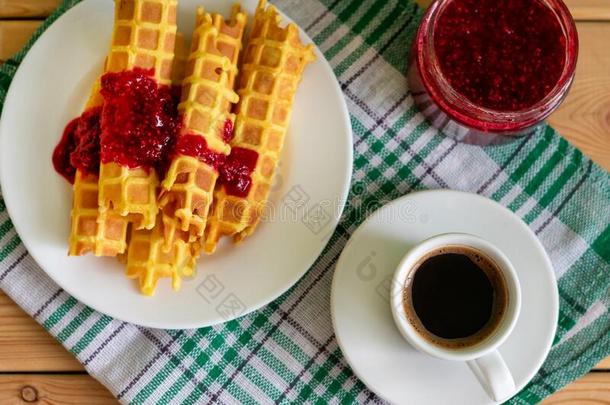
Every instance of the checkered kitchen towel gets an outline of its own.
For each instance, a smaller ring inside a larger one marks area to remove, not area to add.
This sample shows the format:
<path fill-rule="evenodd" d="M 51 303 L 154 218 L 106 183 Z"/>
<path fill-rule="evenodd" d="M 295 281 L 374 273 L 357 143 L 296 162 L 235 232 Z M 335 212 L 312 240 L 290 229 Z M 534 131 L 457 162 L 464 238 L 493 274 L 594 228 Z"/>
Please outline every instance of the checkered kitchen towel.
<path fill-rule="evenodd" d="M 610 353 L 610 176 L 547 126 L 534 136 L 507 145 L 483 147 L 459 144 L 432 129 L 414 107 L 404 77 L 406 53 L 422 13 L 415 4 L 404 0 L 277 0 L 277 5 L 304 28 L 327 56 L 340 82 L 350 111 L 355 140 L 354 178 L 351 192 L 359 197 L 348 202 L 340 225 L 317 262 L 295 287 L 266 307 L 240 319 L 216 327 L 193 330 L 152 330 L 115 320 L 83 305 L 56 286 L 34 262 L 20 241 L 0 199 L 0 287 L 62 343 L 82 362 L 89 372 L 125 403 L 161 402 L 287 402 L 291 401 L 380 402 L 354 375 L 343 358 L 333 334 L 329 310 L 329 294 L 334 265 L 349 236 L 364 219 L 359 208 L 377 206 L 414 190 L 433 188 L 459 189 L 486 195 L 515 211 L 540 238 L 553 262 L 558 280 L 561 306 L 557 336 L 550 355 L 533 381 L 510 402 L 515 403 L 535 403 L 577 378 Z M 78 0 L 66 0 L 22 51 L 0 68 L 0 101 L 26 51 L 43 30 Z"/>

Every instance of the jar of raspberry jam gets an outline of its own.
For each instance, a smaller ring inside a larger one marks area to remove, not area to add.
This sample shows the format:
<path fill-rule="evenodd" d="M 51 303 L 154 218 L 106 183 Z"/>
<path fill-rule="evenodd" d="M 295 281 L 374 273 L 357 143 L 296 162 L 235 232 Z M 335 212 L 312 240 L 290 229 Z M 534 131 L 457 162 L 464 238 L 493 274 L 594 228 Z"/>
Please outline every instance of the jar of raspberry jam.
<path fill-rule="evenodd" d="M 446 134 L 463 141 L 481 144 L 493 143 L 511 136 L 518 136 L 530 133 L 552 112 L 556 109 L 565 97 L 573 80 L 578 52 L 578 40 L 575 24 L 565 4 L 560 0 L 438 0 L 429 7 L 422 21 L 413 44 L 408 75 L 409 85 L 416 104 L 432 124 Z"/>

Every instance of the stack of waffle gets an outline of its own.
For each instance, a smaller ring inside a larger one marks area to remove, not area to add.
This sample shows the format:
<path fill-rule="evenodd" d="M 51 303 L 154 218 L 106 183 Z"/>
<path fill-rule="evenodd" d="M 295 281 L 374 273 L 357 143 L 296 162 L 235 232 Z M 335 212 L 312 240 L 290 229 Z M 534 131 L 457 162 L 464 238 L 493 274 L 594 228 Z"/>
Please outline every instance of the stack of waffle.
<path fill-rule="evenodd" d="M 277 11 L 264 0 L 259 2 L 239 77 L 238 65 L 247 15 L 236 5 L 229 20 L 198 8 L 189 57 L 183 39 L 176 31 L 176 0 L 116 0 L 115 22 L 111 48 L 105 64 L 105 74 L 149 68 L 157 85 L 181 85 L 182 95 L 178 108 L 182 121 L 161 184 L 156 170 L 142 167 L 131 168 L 115 162 L 101 162 L 98 176 L 76 171 L 69 254 L 78 256 L 90 251 L 99 256 L 125 256 L 128 277 L 139 279 L 140 291 L 148 296 L 153 293 L 159 278 L 171 278 L 173 289 L 179 288 L 181 277 L 192 274 L 200 251 L 212 252 L 221 236 L 232 236 L 236 242 L 252 233 L 260 220 L 283 144 L 291 113 L 294 96 L 306 64 L 314 59 L 313 49 L 300 41 L 297 27 L 292 23 L 282 29 Z M 222 182 L 223 161 L 232 159 L 231 148 L 246 149 L 258 157 L 249 178 L 252 183 L 244 195 L 234 195 Z M 87 104 L 87 109 L 104 107 L 98 79 Z M 197 153 L 180 148 L 181 141 L 195 142 Z"/>
<path fill-rule="evenodd" d="M 202 236 L 218 170 L 192 156 L 176 155 L 172 160 L 164 180 L 159 198 L 161 210 L 156 224 L 152 231 L 132 229 L 127 260 L 127 275 L 139 279 L 142 293 L 151 295 L 159 277 L 172 277 L 174 289 L 178 287 L 181 275 L 192 274 L 199 251 L 198 238 Z M 182 87 L 182 101 L 178 107 L 183 116 L 183 126 L 180 135 L 195 135 L 203 138 L 210 149 L 218 153 L 229 153 L 221 134 L 225 120 L 234 120 L 230 112 L 231 103 L 237 102 L 237 96 L 232 90 L 246 17 L 238 7 L 234 7 L 231 18 L 227 23 L 219 14 L 211 15 L 198 8 L 190 55 L 187 59 Z"/>
<path fill-rule="evenodd" d="M 131 228 L 128 251 L 126 257 L 126 275 L 130 278 L 137 279 L 140 287 L 140 291 L 145 295 L 153 295 L 159 278 L 172 278 L 172 288 L 176 290 L 180 288 L 182 276 L 189 276 L 193 274 L 195 265 L 195 259 L 191 246 L 188 242 L 188 235 L 181 232 L 174 234 L 171 239 L 165 240 L 162 231 L 161 215 L 157 213 L 155 225 L 152 230 Z M 189 52 L 183 34 L 177 33 L 176 39 L 174 64 L 172 74 L 172 86 L 180 86 L 184 78 L 184 72 Z"/>

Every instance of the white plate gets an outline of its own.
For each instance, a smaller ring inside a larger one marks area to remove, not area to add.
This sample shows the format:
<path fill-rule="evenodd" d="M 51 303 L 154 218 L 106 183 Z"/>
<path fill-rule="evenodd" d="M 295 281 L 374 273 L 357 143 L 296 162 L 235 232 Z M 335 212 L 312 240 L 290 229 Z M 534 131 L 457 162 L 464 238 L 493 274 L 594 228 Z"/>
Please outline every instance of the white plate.
<path fill-rule="evenodd" d="M 222 245 L 216 255 L 201 258 L 198 275 L 194 279 L 185 281 L 180 292 L 172 292 L 168 280 L 161 280 L 154 298 L 140 296 L 133 280 L 125 279 L 123 266 L 111 258 L 100 259 L 90 256 L 75 258 L 66 255 L 72 192 L 69 184 L 53 171 L 51 154 L 67 122 L 80 113 L 95 77 L 99 74 L 110 40 L 113 18 L 113 2 L 108 0 L 87 0 L 67 12 L 46 31 L 31 49 L 18 71 L 9 90 L 0 124 L 0 177 L 3 195 L 17 232 L 38 264 L 66 291 L 90 307 L 116 318 L 141 325 L 160 328 L 191 328 L 212 325 L 232 319 L 265 305 L 287 290 L 301 278 L 325 246 L 340 217 L 348 193 L 352 161 L 352 137 L 348 112 L 335 76 L 320 51 L 316 49 L 317 61 L 307 67 L 294 104 L 294 111 L 271 199 L 276 215 L 273 220 L 260 225 L 256 232 L 239 247 Z M 201 4 L 207 9 L 228 14 L 232 2 L 217 0 L 180 0 L 178 14 L 179 30 L 191 37 L 195 7 Z M 256 6 L 256 0 L 242 2 L 251 19 Z M 311 42 L 302 31 L 302 39 Z"/>
<path fill-rule="evenodd" d="M 395 404 L 493 404 L 465 363 L 439 360 L 416 351 L 402 337 L 394 324 L 390 310 L 389 297 L 390 281 L 396 267 L 408 249 L 422 240 L 437 234 L 449 232 L 464 232 L 479 236 L 490 241 L 506 254 L 516 269 L 522 290 L 522 308 L 515 329 L 499 350 L 513 374 L 518 392 L 530 381 L 541 366 L 550 349 L 555 332 L 558 314 L 558 293 L 552 265 L 541 244 L 525 224 L 512 212 L 491 200 L 472 194 L 448 190 L 415 192 L 390 203 L 374 213 L 356 230 L 343 251 L 336 268 L 333 280 L 331 302 L 333 322 L 339 346 L 356 375 L 373 391 L 381 397 Z"/>

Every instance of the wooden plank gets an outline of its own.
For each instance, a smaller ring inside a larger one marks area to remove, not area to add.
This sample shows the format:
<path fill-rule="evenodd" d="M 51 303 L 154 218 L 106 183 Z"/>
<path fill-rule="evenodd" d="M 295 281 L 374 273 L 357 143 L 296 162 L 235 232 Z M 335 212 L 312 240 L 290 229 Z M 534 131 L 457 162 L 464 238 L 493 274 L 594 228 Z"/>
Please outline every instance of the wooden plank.
<path fill-rule="evenodd" d="M 88 375 L 59 375 L 5 374 L 0 376 L 0 403 L 8 405 L 45 404 L 79 405 L 83 404 L 94 405 L 115 405 L 119 403 L 105 387 Z"/>
<path fill-rule="evenodd" d="M 564 0 L 570 11 L 573 17 L 577 21 L 610 21 L 610 3 L 606 0 Z M 434 0 L 416 0 L 418 4 L 425 8 L 429 6 Z"/>
<path fill-rule="evenodd" d="M 603 360 L 594 367 L 594 370 L 602 370 L 609 371 L 610 373 L 610 356 Z"/>
<path fill-rule="evenodd" d="M 61 0 L 0 0 L 0 18 L 42 18 L 48 16 L 59 4 Z"/>
<path fill-rule="evenodd" d="M 560 404 L 566 405 L 569 404 L 610 404 L 610 372 L 602 372 L 600 373 L 590 373 L 559 391 L 554 394 L 541 403 L 545 405 Z"/>
<path fill-rule="evenodd" d="M 580 21 L 610 21 L 610 3 L 606 0 L 564 0 L 575 20 Z"/>
<path fill-rule="evenodd" d="M 59 4 L 61 0 L 0 0 L 0 18 L 42 18 L 48 16 Z M 610 20 L 610 3 L 606 0 L 564 0 L 576 20 L 593 20 L 597 21 L 604 20 Z M 426 7 L 434 0 L 416 0 L 421 6 Z"/>
<path fill-rule="evenodd" d="M 26 374 L 16 375 L 0 375 L 0 403 L 10 405 L 22 405 L 34 402 L 45 404 L 72 404 L 115 405 L 119 402 L 100 384 L 92 378 L 86 375 L 30 375 Z M 590 373 L 582 378 L 543 401 L 545 405 L 559 404 L 610 403 L 610 373 Z"/>
<path fill-rule="evenodd" d="M 0 63 L 4 61 L 20 50 L 38 27 L 40 26 L 41 22 L 39 21 L 0 21 Z"/>
<path fill-rule="evenodd" d="M 0 291 L 0 372 L 31 371 L 84 371 L 82 365 L 62 346 L 37 323 L 24 312 L 8 297 Z"/>
<path fill-rule="evenodd" d="M 577 24 L 581 44 L 575 80 L 566 99 L 559 109 L 549 117 L 549 123 L 553 126 L 572 143 L 604 168 L 610 171 L 610 52 L 608 52 L 608 42 L 610 38 L 610 23 L 586 22 Z"/>

